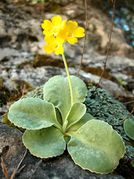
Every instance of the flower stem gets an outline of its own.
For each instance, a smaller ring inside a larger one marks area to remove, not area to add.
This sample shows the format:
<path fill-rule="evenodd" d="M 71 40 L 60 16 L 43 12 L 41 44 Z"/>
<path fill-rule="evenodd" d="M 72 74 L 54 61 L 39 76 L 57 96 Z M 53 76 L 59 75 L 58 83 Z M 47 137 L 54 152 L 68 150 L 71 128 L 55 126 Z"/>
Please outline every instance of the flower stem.
<path fill-rule="evenodd" d="M 71 103 L 71 107 L 73 104 L 73 93 L 71 80 L 69 72 L 67 63 L 65 57 L 65 56 L 63 53 L 62 56 L 65 68 L 67 74 L 68 82 L 70 91 Z"/>

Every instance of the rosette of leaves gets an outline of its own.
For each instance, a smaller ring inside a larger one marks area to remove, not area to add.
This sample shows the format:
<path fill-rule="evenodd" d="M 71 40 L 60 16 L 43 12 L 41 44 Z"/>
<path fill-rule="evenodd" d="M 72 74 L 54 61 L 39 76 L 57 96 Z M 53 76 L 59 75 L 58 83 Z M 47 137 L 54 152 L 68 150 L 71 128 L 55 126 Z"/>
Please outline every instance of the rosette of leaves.
<path fill-rule="evenodd" d="M 41 158 L 45 158 L 57 156 L 62 154 L 66 148 L 74 161 L 78 165 L 83 168 L 97 173 L 107 173 L 111 172 L 116 168 L 119 163 L 119 161 L 124 155 L 125 151 L 125 147 L 121 136 L 106 122 L 97 120 L 92 116 L 86 112 L 86 107 L 83 103 L 87 94 L 87 89 L 85 84 L 82 80 L 75 76 L 71 76 L 71 80 L 73 91 L 73 104 L 71 104 L 70 99 L 70 93 L 67 78 L 62 76 L 55 76 L 48 80 L 43 87 L 43 99 L 30 97 L 24 98 L 19 100 L 13 104 L 11 106 L 8 113 L 8 117 L 11 122 L 16 126 L 26 129 L 23 135 L 22 140 L 24 144 L 29 150 L 32 154 L 36 156 Z"/>

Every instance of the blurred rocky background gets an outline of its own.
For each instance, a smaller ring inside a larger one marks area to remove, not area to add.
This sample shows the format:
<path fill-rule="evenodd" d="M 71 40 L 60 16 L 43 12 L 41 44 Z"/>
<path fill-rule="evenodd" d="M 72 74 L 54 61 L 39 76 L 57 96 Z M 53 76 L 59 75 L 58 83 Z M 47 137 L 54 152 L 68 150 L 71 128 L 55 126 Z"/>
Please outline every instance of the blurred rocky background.
<path fill-rule="evenodd" d="M 81 26 L 85 27 L 85 13 L 84 0 L 1 0 L 0 3 L 0 120 L 3 114 L 8 111 L 9 104 L 18 99 L 24 94 L 40 85 L 42 85 L 51 77 L 58 74 L 62 74 L 65 75 L 64 67 L 60 56 L 46 55 L 43 49 L 44 41 L 40 26 L 44 19 L 48 19 L 57 14 L 61 15 L 64 18 L 70 19 L 78 21 Z M 115 10 L 114 25 L 109 56 L 106 69 L 100 84 L 98 85 L 105 89 L 113 95 L 117 99 L 123 103 L 131 113 L 133 113 L 134 103 L 134 4 L 133 0 L 117 0 Z M 87 0 L 87 14 L 88 18 L 87 23 L 87 33 L 86 44 L 83 57 L 82 64 L 81 61 L 83 50 L 84 39 L 80 40 L 78 44 L 72 46 L 67 44 L 65 47 L 65 54 L 67 58 L 70 69 L 70 73 L 77 75 L 81 64 L 81 69 L 79 73 L 80 77 L 88 84 L 93 84 L 97 85 L 103 70 L 104 62 L 106 58 L 106 53 L 112 22 L 112 0 Z M 0 141 L 7 131 L 8 138 L 4 144 L 0 142 L 0 149 L 2 153 L 4 147 L 9 144 L 15 147 L 11 150 L 18 150 L 17 156 L 21 156 L 24 151 L 19 143 L 21 134 L 17 131 L 10 131 L 9 128 L 0 124 Z M 70 159 L 66 158 L 59 161 L 61 165 L 66 164 L 69 172 L 73 171 L 69 167 L 70 164 L 74 169 L 71 176 L 66 174 L 66 178 L 75 178 L 75 171 L 79 178 L 90 178 L 86 173 L 80 175 L 80 169 L 70 162 Z M 56 164 L 54 160 L 51 165 L 48 161 L 47 166 L 49 168 L 55 168 Z M 34 167 L 31 160 L 34 160 L 35 165 L 38 165 L 38 161 L 32 159 L 28 159 L 31 163 L 30 167 Z M 108 177 L 115 178 L 122 178 L 124 177 L 115 174 Z M 101 178 L 101 176 L 90 175 L 91 179 L 95 177 Z M 45 164 L 41 164 L 43 168 L 45 168 Z M 27 177 L 22 175 L 22 179 Z M 42 175 L 44 178 L 50 177 Z M 9 137 L 13 134 L 14 137 Z M 64 177 L 59 175 L 59 178 Z M 55 161 L 58 162 L 59 158 Z M 12 162 L 15 163 L 14 159 Z M 56 171 L 58 171 L 58 166 Z M 104 178 L 108 176 L 103 176 Z"/>

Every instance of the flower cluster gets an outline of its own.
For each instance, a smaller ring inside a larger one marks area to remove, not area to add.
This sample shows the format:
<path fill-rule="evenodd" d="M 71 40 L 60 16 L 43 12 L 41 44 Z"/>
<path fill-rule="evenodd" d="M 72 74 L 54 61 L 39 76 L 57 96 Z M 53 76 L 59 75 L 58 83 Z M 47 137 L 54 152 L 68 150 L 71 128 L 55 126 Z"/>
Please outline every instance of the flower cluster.
<path fill-rule="evenodd" d="M 44 20 L 44 21 L 41 26 L 43 30 L 43 35 L 44 33 L 45 37 L 44 39 L 46 43 L 44 47 L 44 50 L 49 54 L 54 52 L 57 55 L 62 54 L 64 53 L 64 49 L 63 44 L 66 42 L 73 44 L 77 43 L 77 38 L 80 38 L 85 36 L 85 32 L 84 28 L 78 26 L 77 22 L 69 20 L 62 20 L 61 16 L 55 16 L 50 20 Z"/>

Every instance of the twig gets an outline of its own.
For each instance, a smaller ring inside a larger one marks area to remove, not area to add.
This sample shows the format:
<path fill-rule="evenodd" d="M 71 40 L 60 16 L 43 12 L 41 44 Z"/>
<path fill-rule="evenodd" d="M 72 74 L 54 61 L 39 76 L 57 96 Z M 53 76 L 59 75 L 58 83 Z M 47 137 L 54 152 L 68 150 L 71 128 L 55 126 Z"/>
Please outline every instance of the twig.
<path fill-rule="evenodd" d="M 6 179 L 9 179 L 8 170 L 4 161 L 2 157 L 1 158 L 1 163 L 2 171 Z"/>
<path fill-rule="evenodd" d="M 124 102 L 124 104 L 127 104 L 125 105 L 133 103 L 134 101 L 133 99 L 132 101 Z M 133 114 L 134 112 L 134 107 L 133 107 L 130 113 L 131 114 Z"/>
<path fill-rule="evenodd" d="M 130 104 L 134 102 L 134 100 L 130 100 L 132 101 L 124 102 L 124 104 Z"/>
<path fill-rule="evenodd" d="M 17 166 L 13 171 L 12 175 L 11 175 L 10 179 L 14 179 L 15 176 L 20 167 L 20 166 L 22 163 L 27 153 L 27 150 L 26 150 L 22 158 Z M 23 167 L 24 167 L 24 166 L 23 165 Z"/>
<path fill-rule="evenodd" d="M 26 165 L 25 164 L 17 170 L 16 174 L 19 174 L 23 169 Z"/>
<path fill-rule="evenodd" d="M 81 68 L 82 63 L 84 55 L 84 53 L 86 46 L 87 33 L 88 23 L 88 18 L 87 9 L 88 11 L 87 4 L 87 0 L 84 0 L 85 14 L 85 35 L 83 44 L 82 53 L 82 54 L 79 67 L 78 70 L 77 75 L 79 75 Z"/>
<path fill-rule="evenodd" d="M 111 0 L 113 5 L 112 21 L 111 29 L 109 35 L 108 34 L 109 38 L 109 39 L 106 49 L 106 58 L 104 62 L 104 65 L 103 70 L 100 77 L 98 84 L 98 86 L 99 86 L 103 77 L 104 73 L 106 69 L 108 58 L 109 57 L 109 53 L 111 45 L 111 39 L 114 25 L 114 21 L 115 11 L 115 6 L 116 0 Z"/>

